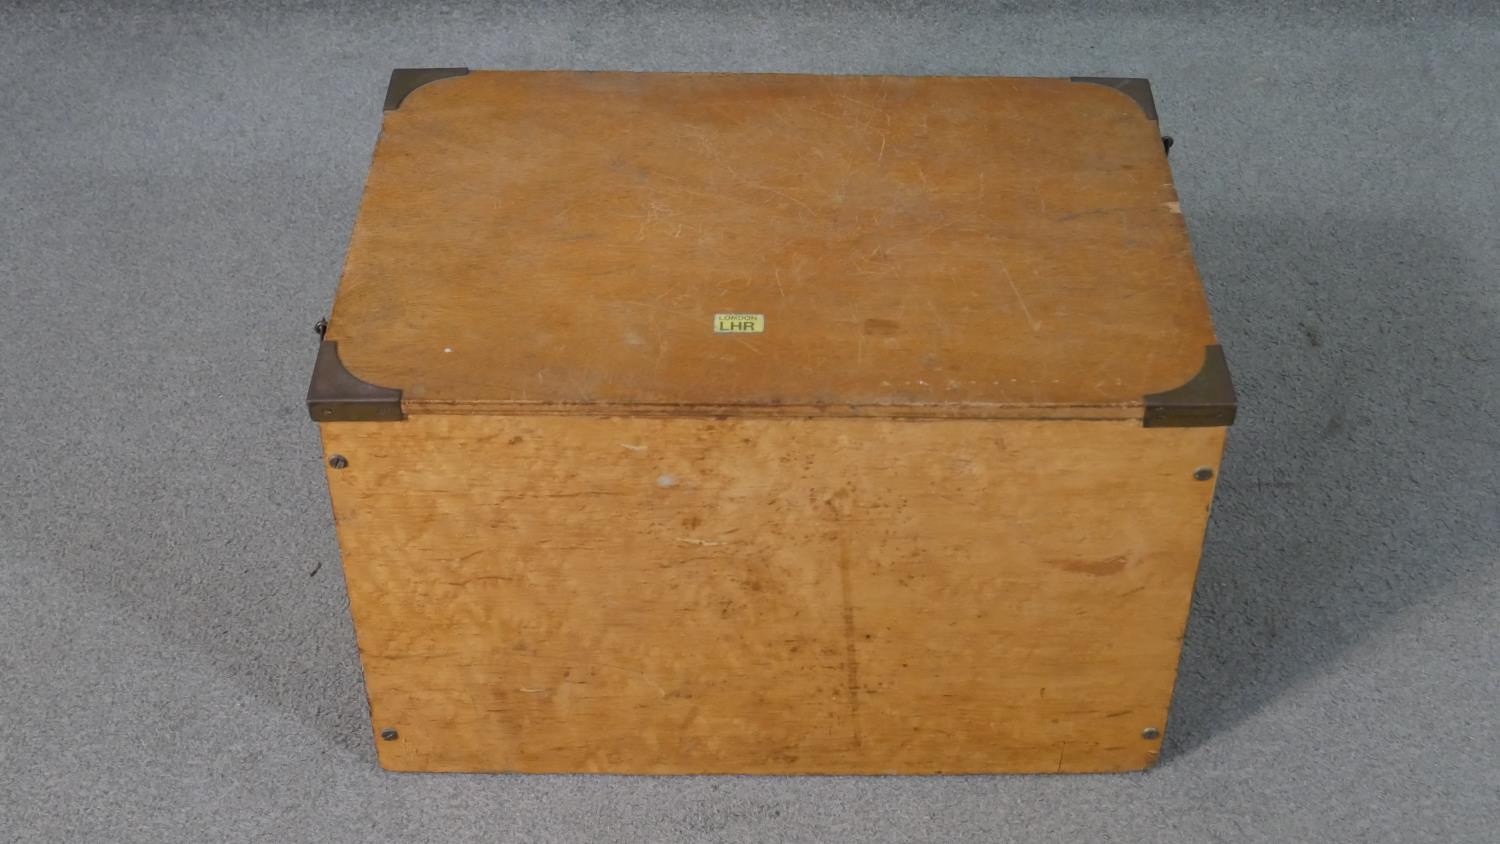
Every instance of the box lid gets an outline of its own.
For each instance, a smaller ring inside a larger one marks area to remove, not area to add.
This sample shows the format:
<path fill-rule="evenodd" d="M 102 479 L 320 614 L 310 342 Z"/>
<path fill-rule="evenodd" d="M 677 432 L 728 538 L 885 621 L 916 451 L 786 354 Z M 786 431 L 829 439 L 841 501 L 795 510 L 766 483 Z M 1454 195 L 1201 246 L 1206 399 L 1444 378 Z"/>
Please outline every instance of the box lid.
<path fill-rule="evenodd" d="M 863 415 L 899 417 L 1140 418 L 1147 424 L 1229 424 L 1234 407 L 1145 80 L 477 71 L 396 71 L 309 402 L 316 419 L 380 419 L 418 413 L 583 413 L 679 415 Z"/>

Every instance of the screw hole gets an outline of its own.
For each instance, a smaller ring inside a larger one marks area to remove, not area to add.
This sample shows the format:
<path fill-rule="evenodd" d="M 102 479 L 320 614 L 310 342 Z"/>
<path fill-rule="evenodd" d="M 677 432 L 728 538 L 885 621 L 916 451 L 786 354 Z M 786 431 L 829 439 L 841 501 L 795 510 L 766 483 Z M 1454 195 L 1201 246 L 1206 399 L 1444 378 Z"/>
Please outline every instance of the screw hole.
<path fill-rule="evenodd" d="M 386 741 L 395 741 L 398 737 L 398 733 L 396 729 L 388 727 L 381 730 L 380 735 L 381 738 Z"/>
<path fill-rule="evenodd" d="M 347 459 L 341 455 L 335 454 L 329 458 L 328 465 L 334 469 L 343 469 L 347 467 L 348 463 Z"/>
<path fill-rule="evenodd" d="M 1148 740 L 1157 740 L 1160 736 L 1159 728 L 1154 727 L 1148 727 L 1143 729 L 1141 734 L 1143 739 Z"/>
<path fill-rule="evenodd" d="M 1214 471 L 1208 467 L 1199 467 L 1193 474 L 1194 479 L 1200 481 L 1206 481 L 1211 479 L 1214 475 Z"/>

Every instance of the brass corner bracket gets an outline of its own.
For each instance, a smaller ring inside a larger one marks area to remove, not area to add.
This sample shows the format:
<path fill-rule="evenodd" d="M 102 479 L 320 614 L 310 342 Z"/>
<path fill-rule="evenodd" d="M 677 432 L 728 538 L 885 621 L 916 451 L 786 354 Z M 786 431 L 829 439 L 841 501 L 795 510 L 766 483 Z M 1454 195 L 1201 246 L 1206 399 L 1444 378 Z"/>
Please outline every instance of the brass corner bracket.
<path fill-rule="evenodd" d="M 1071 82 L 1095 84 L 1116 90 L 1126 95 L 1138 105 L 1148 120 L 1157 121 L 1158 116 L 1149 80 L 1142 78 L 1088 77 L 1070 77 Z"/>
<path fill-rule="evenodd" d="M 370 384 L 351 374 L 344 366 L 339 356 L 337 341 L 323 340 L 320 344 L 306 400 L 311 419 L 318 422 L 349 421 L 398 421 L 405 418 L 401 403 L 402 391 Z"/>
<path fill-rule="evenodd" d="M 1226 360 L 1221 345 L 1210 345 L 1205 348 L 1205 359 L 1199 371 L 1184 384 L 1174 389 L 1144 396 L 1143 427 L 1219 427 L 1232 425 L 1236 417 L 1237 401 Z"/>
<path fill-rule="evenodd" d="M 446 78 L 469 74 L 469 68 L 399 68 L 393 70 L 388 85 L 383 110 L 388 111 L 397 110 L 408 95 L 418 88 L 431 82 Z"/>

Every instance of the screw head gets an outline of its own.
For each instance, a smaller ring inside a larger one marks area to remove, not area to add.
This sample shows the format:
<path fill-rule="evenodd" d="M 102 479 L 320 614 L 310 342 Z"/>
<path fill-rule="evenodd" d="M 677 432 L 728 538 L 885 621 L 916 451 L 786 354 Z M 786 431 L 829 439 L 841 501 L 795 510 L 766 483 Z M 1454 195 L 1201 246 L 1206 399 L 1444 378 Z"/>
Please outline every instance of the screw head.
<path fill-rule="evenodd" d="M 388 741 L 395 741 L 398 737 L 398 733 L 396 729 L 388 727 L 381 730 L 380 735 L 381 739 Z"/>
<path fill-rule="evenodd" d="M 1141 734 L 1143 739 L 1148 740 L 1154 740 L 1160 737 L 1160 730 L 1152 725 L 1143 729 Z"/>
<path fill-rule="evenodd" d="M 1194 471 L 1193 476 L 1195 480 L 1202 481 L 1206 481 L 1210 479 L 1214 476 L 1214 470 L 1208 467 L 1200 467 Z"/>
<path fill-rule="evenodd" d="M 343 469 L 347 467 L 348 461 L 343 455 L 335 454 L 329 458 L 328 465 L 334 469 Z"/>

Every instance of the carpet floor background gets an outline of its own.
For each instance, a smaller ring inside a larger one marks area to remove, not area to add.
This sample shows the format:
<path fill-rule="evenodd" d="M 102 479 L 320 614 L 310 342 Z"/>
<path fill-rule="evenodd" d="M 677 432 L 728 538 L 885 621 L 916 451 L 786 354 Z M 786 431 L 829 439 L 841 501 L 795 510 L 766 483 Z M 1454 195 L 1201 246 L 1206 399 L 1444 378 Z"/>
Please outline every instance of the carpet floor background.
<path fill-rule="evenodd" d="M 22 841 L 1220 841 L 1494 841 L 1500 812 L 1500 174 L 1500 26 L 1493 12 L 1440 3 L 1136 3 L 441 3 L 0 4 L 0 839 Z M 329 310 L 392 66 L 471 67 L 1144 76 L 1152 79 L 1186 217 L 1242 403 L 1222 473 L 1162 763 L 1148 774 L 1112 776 L 900 778 L 401 777 L 376 768 L 314 428 L 301 404 L 316 345 L 310 325 Z"/>

